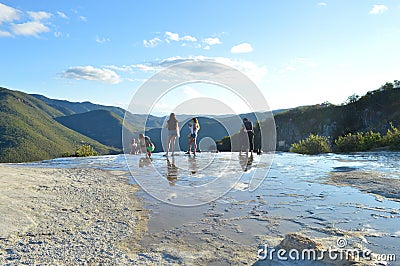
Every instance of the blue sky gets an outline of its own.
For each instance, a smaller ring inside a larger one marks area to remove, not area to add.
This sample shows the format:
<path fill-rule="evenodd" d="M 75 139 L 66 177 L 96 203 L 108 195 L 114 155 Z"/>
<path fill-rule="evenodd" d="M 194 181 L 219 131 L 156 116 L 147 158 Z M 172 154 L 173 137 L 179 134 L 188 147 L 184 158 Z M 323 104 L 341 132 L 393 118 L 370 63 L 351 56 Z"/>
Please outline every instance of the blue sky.
<path fill-rule="evenodd" d="M 66 1 L 40 0 L 34 1 L 0 0 L 0 47 L 1 51 L 0 86 L 30 93 L 39 93 L 48 97 L 73 101 L 90 101 L 96 103 L 126 107 L 134 93 L 145 80 L 167 65 L 183 58 L 212 60 L 233 66 L 249 76 L 259 87 L 272 109 L 293 107 L 329 101 L 336 104 L 344 102 L 348 96 L 354 93 L 361 95 L 378 88 L 387 81 L 400 80 L 400 18 L 400 1 L 379 1 L 238 1 L 84 1 L 70 0 Z M 210 96 L 212 90 L 198 86 L 186 86 L 174 97 L 170 97 L 160 103 L 166 113 L 181 100 L 202 95 Z"/>

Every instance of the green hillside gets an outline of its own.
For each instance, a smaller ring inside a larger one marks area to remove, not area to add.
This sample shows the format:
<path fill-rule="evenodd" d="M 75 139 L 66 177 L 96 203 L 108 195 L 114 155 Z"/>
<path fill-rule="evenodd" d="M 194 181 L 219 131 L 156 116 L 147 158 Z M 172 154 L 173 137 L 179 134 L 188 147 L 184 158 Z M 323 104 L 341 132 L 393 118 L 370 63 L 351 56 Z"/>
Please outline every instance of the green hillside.
<path fill-rule="evenodd" d="M 125 110 L 121 108 L 112 106 L 106 106 L 92 103 L 87 101 L 83 102 L 72 102 L 64 100 L 51 99 L 42 95 L 32 94 L 32 96 L 42 101 L 48 105 L 60 111 L 64 115 L 69 115 L 83 113 L 92 111 L 97 110 L 105 110 L 110 111 L 116 114 L 121 118 L 124 118 Z"/>
<path fill-rule="evenodd" d="M 34 97 L 24 93 L 16 91 L 12 91 L 4 88 L 0 88 L 0 162 L 21 162 L 41 160 L 58 157 L 65 153 L 74 153 L 77 147 L 84 143 L 90 144 L 101 154 L 107 154 L 111 152 L 117 151 L 65 127 L 52 118 L 63 114 L 59 111 L 51 107 Z"/>
<path fill-rule="evenodd" d="M 122 129 L 123 121 L 121 117 L 112 112 L 105 110 L 97 110 L 89 112 L 67 116 L 56 117 L 56 120 L 65 126 L 80 133 L 93 139 L 105 145 L 113 147 L 120 149 L 122 148 Z M 130 127 L 128 130 L 132 135 L 135 131 L 134 127 Z"/>

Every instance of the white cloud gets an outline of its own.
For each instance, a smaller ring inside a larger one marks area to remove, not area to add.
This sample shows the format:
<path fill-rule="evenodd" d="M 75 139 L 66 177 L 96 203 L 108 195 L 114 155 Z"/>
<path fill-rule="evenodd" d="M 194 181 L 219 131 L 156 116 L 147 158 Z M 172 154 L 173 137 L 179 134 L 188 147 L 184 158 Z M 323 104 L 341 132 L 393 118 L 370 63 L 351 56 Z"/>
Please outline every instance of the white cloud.
<path fill-rule="evenodd" d="M 212 37 L 203 39 L 203 43 L 204 43 L 210 46 L 220 44 L 222 43 L 219 38 L 210 38 Z"/>
<path fill-rule="evenodd" d="M 110 42 L 110 39 L 108 38 L 96 36 L 96 41 L 97 43 L 101 43 Z"/>
<path fill-rule="evenodd" d="M 131 72 L 133 75 L 133 70 L 132 66 L 125 66 L 127 65 L 120 66 L 110 65 L 106 65 L 108 66 L 104 66 L 108 69 L 110 69 L 123 72 Z"/>
<path fill-rule="evenodd" d="M 42 33 L 50 31 L 50 28 L 42 21 L 49 19 L 53 16 L 52 14 L 44 11 L 30 11 L 26 12 L 26 13 L 0 3 L 0 24 L 7 22 L 10 23 L 5 25 L 10 30 L 6 31 L 1 31 L 0 36 L 3 37 L 10 37 L 14 35 L 34 36 L 37 37 Z M 28 22 L 27 20 L 22 21 L 23 16 L 28 18 Z"/>
<path fill-rule="evenodd" d="M 388 7 L 384 5 L 373 5 L 372 9 L 369 12 L 369 14 L 379 14 L 384 12 L 388 10 Z"/>
<path fill-rule="evenodd" d="M 253 51 L 253 49 L 251 45 L 252 44 L 247 43 L 243 43 L 232 47 L 231 49 L 231 53 L 249 53 Z"/>
<path fill-rule="evenodd" d="M 180 40 L 179 35 L 178 33 L 167 32 L 165 33 L 166 37 L 166 41 L 168 42 L 173 41 L 178 41 Z"/>
<path fill-rule="evenodd" d="M 143 44 L 144 46 L 149 48 L 150 47 L 155 47 L 161 42 L 163 41 L 160 38 L 156 37 L 150 40 L 143 40 Z"/>
<path fill-rule="evenodd" d="M 68 19 L 68 16 L 64 13 L 60 11 L 57 11 L 58 16 L 64 19 Z"/>
<path fill-rule="evenodd" d="M 88 19 L 84 16 L 79 16 L 79 20 L 83 21 L 84 22 L 88 21 L 86 20 Z"/>
<path fill-rule="evenodd" d="M 322 7 L 328 6 L 327 5 L 327 3 L 325 2 L 321 2 L 317 3 L 317 6 Z"/>
<path fill-rule="evenodd" d="M 4 22 L 11 22 L 20 19 L 21 14 L 22 12 L 16 9 L 6 5 L 0 3 L 0 25 Z"/>
<path fill-rule="evenodd" d="M 190 35 L 186 35 L 182 36 L 178 33 L 169 31 L 166 31 L 162 37 L 160 33 L 155 37 L 149 40 L 143 40 L 143 45 L 148 48 L 156 47 L 161 43 L 165 42 L 170 44 L 176 42 L 174 43 L 179 43 L 182 47 L 186 47 L 197 48 L 197 49 L 202 48 L 205 50 L 209 50 L 213 44 L 214 45 L 220 44 L 222 43 L 220 39 L 216 37 L 215 38 L 209 37 L 211 38 L 206 38 L 200 41 L 194 36 Z"/>
<path fill-rule="evenodd" d="M 182 37 L 180 37 L 178 33 L 175 33 L 167 31 L 166 33 L 165 31 L 165 40 L 168 44 L 169 43 L 172 41 L 178 42 L 180 41 L 197 42 L 197 38 L 194 37 L 189 35 L 186 35 Z"/>
<path fill-rule="evenodd" d="M 206 61 L 215 62 L 227 65 L 235 68 L 242 72 L 248 76 L 255 81 L 259 81 L 263 79 L 267 73 L 267 69 L 265 65 L 260 66 L 250 61 L 241 61 L 223 57 L 214 57 L 194 56 L 187 58 L 177 56 L 175 57 L 171 57 L 156 61 L 133 65 L 129 66 L 133 69 L 145 72 L 150 72 L 159 71 L 164 68 L 180 63 L 191 61 L 198 61 L 202 60 Z"/>
<path fill-rule="evenodd" d="M 62 75 L 65 78 L 79 80 L 81 80 L 98 81 L 111 84 L 117 84 L 121 82 L 121 79 L 119 75 L 113 71 L 109 69 L 104 69 L 96 68 L 92 66 L 78 66 L 67 69 Z"/>
<path fill-rule="evenodd" d="M 158 71 L 162 69 L 162 67 L 156 65 L 150 64 L 135 64 L 130 66 L 132 69 L 136 69 L 140 71 L 147 72 Z"/>
<path fill-rule="evenodd" d="M 52 17 L 52 14 L 47 12 L 41 11 L 37 12 L 29 11 L 27 13 L 29 16 L 30 17 L 35 21 L 40 21 L 46 19 L 50 19 L 48 18 Z"/>
<path fill-rule="evenodd" d="M 13 33 L 17 35 L 32 36 L 38 37 L 39 33 L 49 32 L 50 30 L 47 26 L 40 22 L 36 21 L 30 21 L 32 22 L 28 22 L 20 24 L 12 24 L 11 27 Z"/>
<path fill-rule="evenodd" d="M 258 65 L 253 62 L 249 61 L 241 61 L 228 58 L 224 57 L 213 57 L 197 56 L 193 56 L 186 58 L 178 56 L 170 57 L 160 60 L 142 63 L 129 65 L 117 66 L 113 65 L 105 66 L 105 68 L 123 72 L 130 72 L 130 74 L 136 73 L 137 71 L 146 73 L 159 71 L 167 67 L 177 64 L 185 62 L 196 61 L 204 61 L 215 62 L 230 66 L 237 69 L 245 74 L 255 81 L 259 81 L 263 79 L 267 73 L 267 67 L 264 65 Z"/>
<path fill-rule="evenodd" d="M 182 41 L 196 42 L 198 40 L 194 37 L 189 35 L 186 35 L 181 38 L 179 39 Z"/>
<path fill-rule="evenodd" d="M 10 37 L 13 35 L 11 33 L 6 31 L 1 31 L 0 29 L 0 37 Z"/>

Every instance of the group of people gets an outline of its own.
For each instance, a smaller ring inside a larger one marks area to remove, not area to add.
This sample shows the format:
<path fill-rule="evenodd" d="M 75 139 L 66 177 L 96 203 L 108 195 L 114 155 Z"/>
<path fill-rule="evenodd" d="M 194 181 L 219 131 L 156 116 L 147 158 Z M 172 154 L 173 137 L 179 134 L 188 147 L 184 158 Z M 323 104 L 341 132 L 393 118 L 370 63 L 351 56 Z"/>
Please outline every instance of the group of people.
<path fill-rule="evenodd" d="M 171 155 L 174 156 L 176 139 L 180 137 L 180 132 L 179 123 L 176 117 L 175 113 L 171 113 L 169 118 L 166 124 L 166 128 L 168 129 L 167 145 L 166 150 L 165 157 L 168 157 L 169 152 L 171 149 Z M 154 150 L 155 146 L 149 137 L 143 134 L 139 134 L 138 141 L 133 137 L 131 144 L 131 149 L 130 154 L 137 154 L 146 152 L 146 157 L 150 158 L 151 154 Z M 197 118 L 194 116 L 189 124 L 190 133 L 188 137 L 188 149 L 186 154 L 190 155 L 192 152 L 194 156 L 196 155 L 197 145 L 196 143 L 198 131 L 200 130 L 200 126 Z M 193 145 L 193 151 L 191 150 Z"/>
<path fill-rule="evenodd" d="M 171 148 L 171 155 L 174 156 L 176 139 L 180 137 L 179 131 L 180 133 L 179 123 L 176 117 L 176 113 L 171 113 L 167 122 L 166 123 L 166 127 L 168 130 L 166 153 L 163 155 L 167 158 L 170 150 Z M 190 155 L 192 152 L 195 157 L 196 155 L 197 145 L 196 143 L 198 131 L 200 130 L 200 126 L 197 117 L 193 117 L 189 123 L 189 125 L 190 133 L 188 137 L 188 148 L 186 153 L 184 154 Z M 192 145 L 193 147 L 193 152 L 192 149 Z"/>
<path fill-rule="evenodd" d="M 155 145 L 152 143 L 150 138 L 141 133 L 138 137 L 138 141 L 137 143 L 135 138 L 132 139 L 131 145 L 131 149 L 130 154 L 133 154 L 146 153 L 146 157 L 151 157 L 151 152 L 153 152 L 155 148 Z"/>
<path fill-rule="evenodd" d="M 171 113 L 166 123 L 166 127 L 168 131 L 167 144 L 166 149 L 166 153 L 162 156 L 168 157 L 170 150 L 172 156 L 174 156 L 175 150 L 176 139 L 180 137 L 180 132 L 179 123 L 176 117 L 175 113 Z M 242 138 L 241 143 L 240 154 L 244 148 L 247 154 L 248 150 L 250 152 L 250 156 L 253 157 L 254 143 L 254 136 L 253 123 L 246 118 L 243 118 L 243 125 L 240 131 L 240 134 Z M 131 144 L 131 154 L 135 154 L 142 153 L 146 152 L 146 157 L 150 158 L 151 154 L 154 150 L 155 146 L 149 137 L 139 133 L 138 142 L 133 137 Z M 197 118 L 195 117 L 187 124 L 189 125 L 190 133 L 188 137 L 188 148 L 185 154 L 189 155 L 192 153 L 195 157 L 196 155 L 197 146 L 196 142 L 199 129 L 200 131 L 200 126 Z"/>

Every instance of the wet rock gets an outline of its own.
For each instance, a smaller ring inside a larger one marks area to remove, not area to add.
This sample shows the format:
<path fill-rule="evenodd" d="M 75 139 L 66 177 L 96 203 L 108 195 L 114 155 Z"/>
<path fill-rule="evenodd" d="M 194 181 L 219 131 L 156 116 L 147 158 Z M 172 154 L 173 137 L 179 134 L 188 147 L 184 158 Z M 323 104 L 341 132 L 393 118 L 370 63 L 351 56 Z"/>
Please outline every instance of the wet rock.
<path fill-rule="evenodd" d="M 320 250 L 323 248 L 322 245 L 311 239 L 296 233 L 290 233 L 285 236 L 285 237 L 278 246 L 280 248 L 287 250 L 295 249 L 300 250 L 309 249 Z"/>

